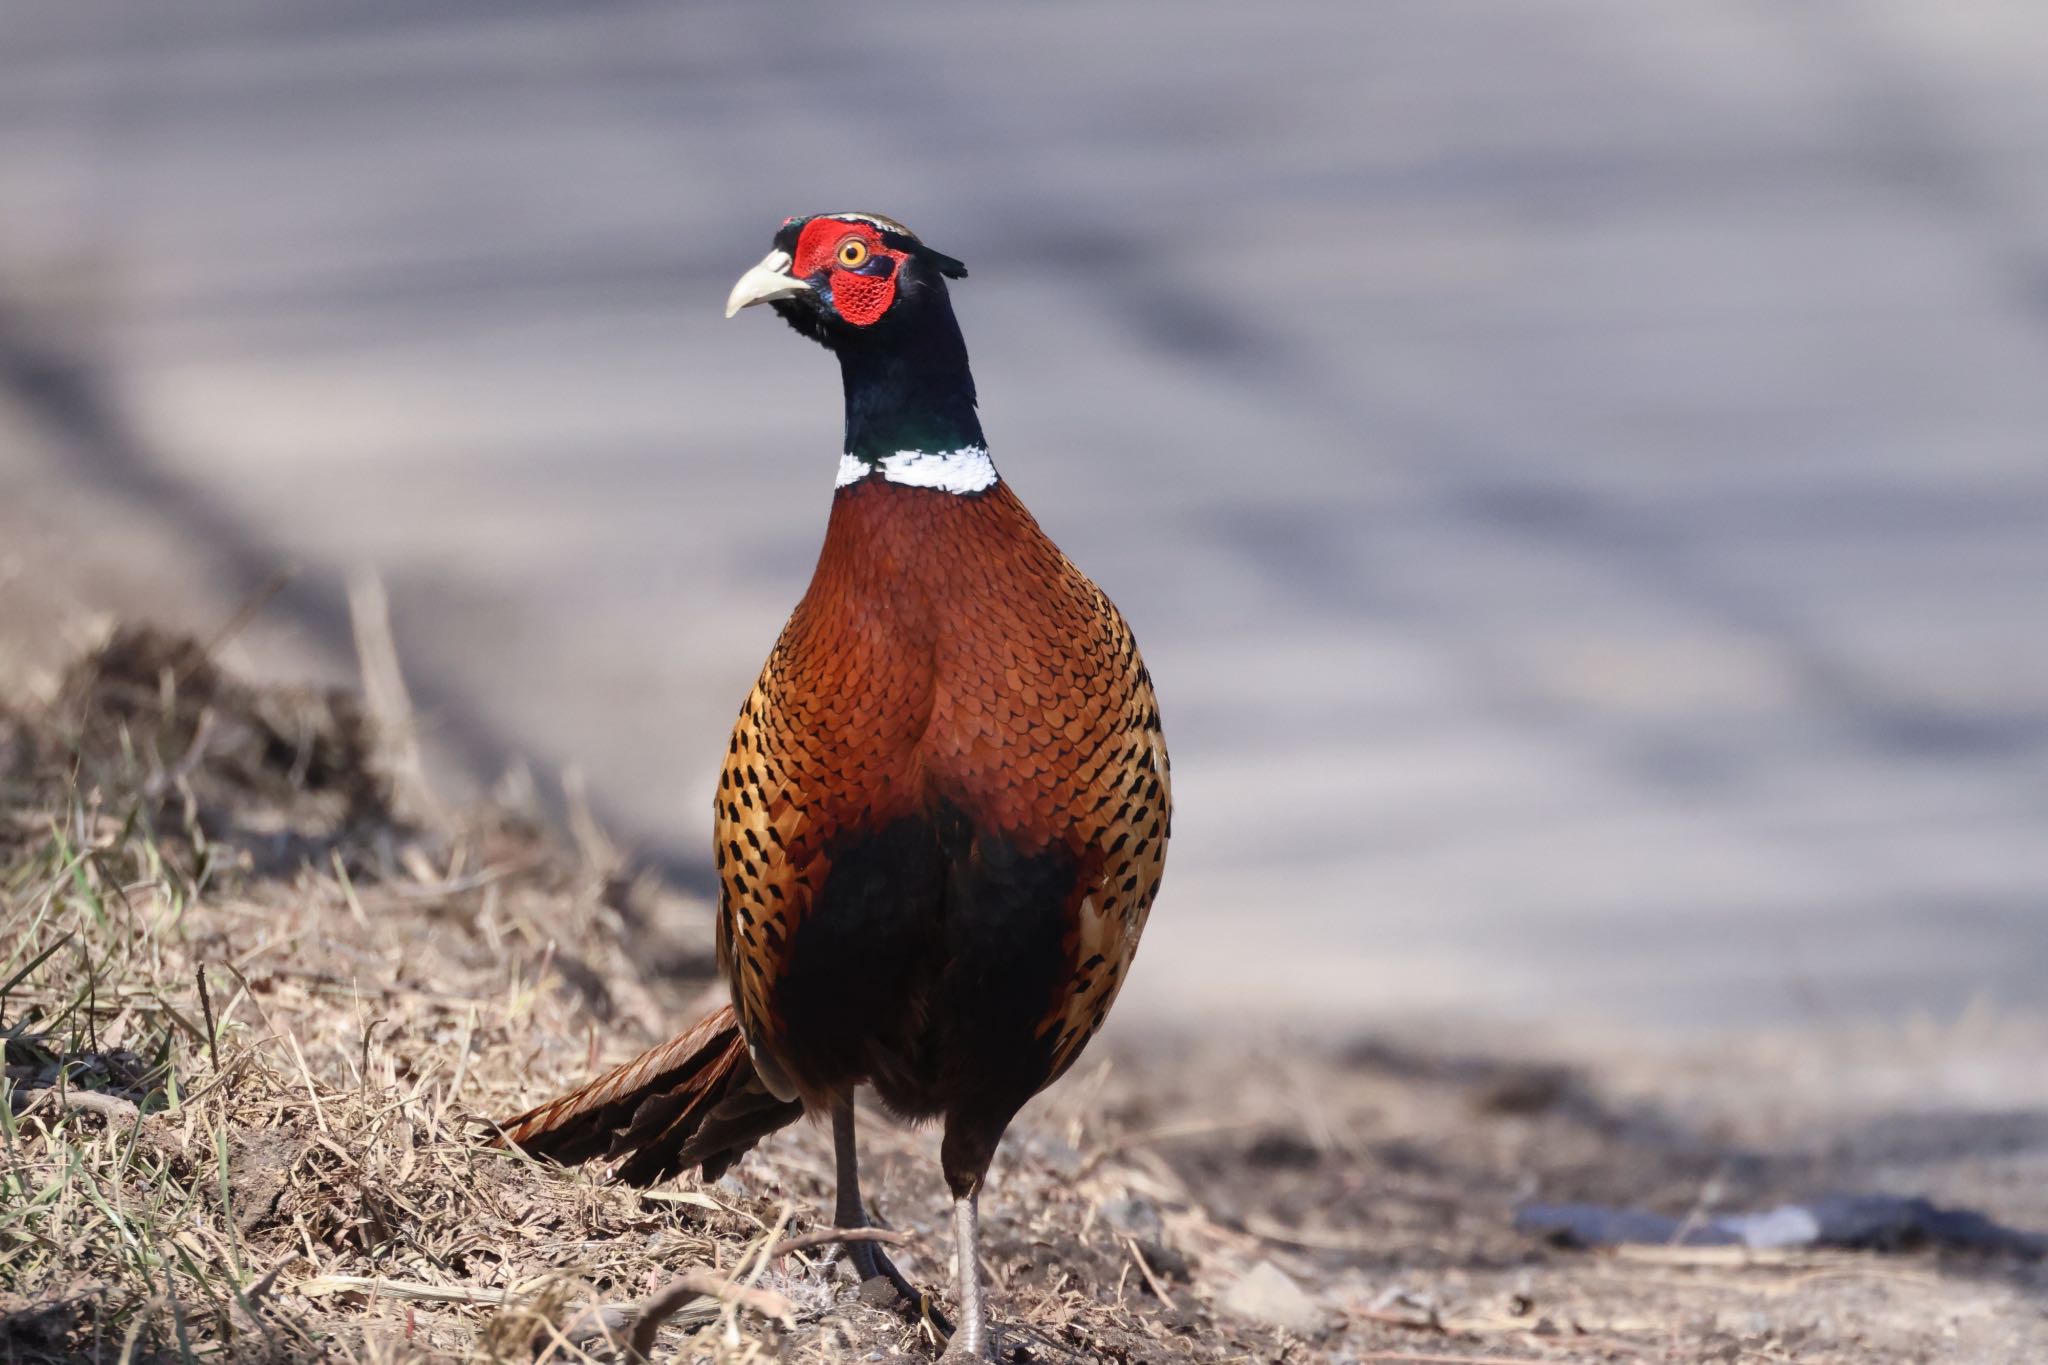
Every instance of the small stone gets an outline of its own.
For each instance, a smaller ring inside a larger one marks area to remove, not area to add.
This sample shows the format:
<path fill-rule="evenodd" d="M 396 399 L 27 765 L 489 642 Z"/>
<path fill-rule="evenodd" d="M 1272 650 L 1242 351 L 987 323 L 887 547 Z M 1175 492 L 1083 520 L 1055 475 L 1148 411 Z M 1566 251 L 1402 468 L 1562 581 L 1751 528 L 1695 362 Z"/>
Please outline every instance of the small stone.
<path fill-rule="evenodd" d="M 900 1296 L 895 1286 L 886 1276 L 877 1275 L 862 1282 L 856 1294 L 857 1300 L 868 1306 L 885 1310 L 895 1309 L 900 1303 Z"/>
<path fill-rule="evenodd" d="M 1313 1337 L 1326 1325 L 1327 1315 L 1290 1277 L 1269 1262 L 1260 1262 L 1247 1271 L 1224 1295 L 1221 1307 L 1237 1316 L 1283 1329 L 1304 1337 Z"/>
<path fill-rule="evenodd" d="M 1077 1173 L 1085 1162 L 1081 1152 L 1070 1144 L 1060 1139 L 1047 1135 L 1035 1140 L 1029 1151 L 1055 1175 L 1071 1176 Z"/>
<path fill-rule="evenodd" d="M 1245 1150 L 1244 1157 L 1246 1164 L 1256 1168 L 1278 1170 L 1308 1170 L 1320 1164 L 1323 1154 L 1317 1147 L 1297 1133 L 1280 1130 L 1270 1130 L 1257 1137 Z"/>
<path fill-rule="evenodd" d="M 1133 1240 L 1138 1251 L 1150 1269 L 1160 1278 L 1185 1283 L 1192 1279 L 1192 1267 L 1188 1257 L 1177 1249 L 1155 1240 L 1139 1238 Z"/>
<path fill-rule="evenodd" d="M 1717 1313 L 1714 1324 L 1717 1330 L 1737 1339 L 1754 1340 L 1767 1337 L 1772 1332 L 1772 1322 L 1766 1314 L 1751 1310 L 1730 1309 Z"/>

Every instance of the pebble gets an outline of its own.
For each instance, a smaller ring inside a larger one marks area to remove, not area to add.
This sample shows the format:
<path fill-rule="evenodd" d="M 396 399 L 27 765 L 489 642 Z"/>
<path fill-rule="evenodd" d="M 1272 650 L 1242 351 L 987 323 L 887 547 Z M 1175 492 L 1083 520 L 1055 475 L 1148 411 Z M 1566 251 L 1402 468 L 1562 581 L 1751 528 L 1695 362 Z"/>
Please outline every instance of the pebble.
<path fill-rule="evenodd" d="M 1036 1140 L 1030 1150 L 1054 1175 L 1071 1176 L 1077 1173 L 1085 1162 L 1081 1152 L 1063 1140 L 1047 1135 Z"/>
<path fill-rule="evenodd" d="M 1151 1270 L 1161 1278 L 1185 1283 L 1192 1280 L 1192 1266 L 1188 1257 L 1177 1249 L 1158 1241 L 1138 1237 L 1134 1242 L 1138 1250 Z"/>
<path fill-rule="evenodd" d="M 1269 1262 L 1260 1262 L 1244 1273 L 1223 1297 L 1222 1308 L 1237 1316 L 1283 1329 L 1304 1337 L 1314 1336 L 1326 1326 L 1327 1317 L 1323 1309 L 1288 1276 Z"/>
<path fill-rule="evenodd" d="M 901 1298 L 895 1286 L 886 1276 L 877 1275 L 862 1282 L 857 1292 L 857 1299 L 868 1306 L 883 1309 L 894 1309 L 900 1305 Z"/>

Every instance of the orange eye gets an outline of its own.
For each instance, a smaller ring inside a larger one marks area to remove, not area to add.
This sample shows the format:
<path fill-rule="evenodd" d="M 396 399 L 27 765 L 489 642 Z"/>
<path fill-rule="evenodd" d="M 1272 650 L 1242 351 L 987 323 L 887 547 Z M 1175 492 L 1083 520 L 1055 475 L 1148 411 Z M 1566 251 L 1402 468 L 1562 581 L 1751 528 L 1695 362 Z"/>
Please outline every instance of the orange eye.
<path fill-rule="evenodd" d="M 848 237 L 839 244 L 836 254 L 837 261 L 840 266 L 847 269 L 853 269 L 865 264 L 871 253 L 866 243 L 858 237 Z"/>

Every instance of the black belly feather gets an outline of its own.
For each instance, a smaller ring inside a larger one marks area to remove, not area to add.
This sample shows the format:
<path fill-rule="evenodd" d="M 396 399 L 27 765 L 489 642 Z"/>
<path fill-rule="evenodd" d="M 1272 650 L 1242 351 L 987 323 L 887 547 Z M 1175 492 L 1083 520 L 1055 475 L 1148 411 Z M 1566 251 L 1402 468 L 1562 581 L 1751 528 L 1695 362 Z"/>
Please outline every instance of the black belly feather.
<path fill-rule="evenodd" d="M 912 1119 L 1000 1110 L 1003 1121 L 1051 1078 L 1051 1047 L 1041 1025 L 1071 976 L 1070 917 L 1081 872 L 1080 862 L 1058 845 L 1028 854 L 1009 838 L 979 828 L 955 805 L 940 802 L 932 811 L 847 837 L 834 849 L 829 876 L 793 935 L 772 997 L 780 1025 L 776 1059 L 807 1092 L 834 1092 L 867 1081 L 891 1110 Z"/>

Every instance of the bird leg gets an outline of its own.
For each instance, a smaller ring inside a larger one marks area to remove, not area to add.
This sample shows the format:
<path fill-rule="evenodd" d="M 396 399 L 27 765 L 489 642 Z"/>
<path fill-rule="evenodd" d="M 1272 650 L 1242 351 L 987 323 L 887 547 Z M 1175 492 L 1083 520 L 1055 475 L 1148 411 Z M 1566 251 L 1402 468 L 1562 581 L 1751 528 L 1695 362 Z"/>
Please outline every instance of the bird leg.
<path fill-rule="evenodd" d="M 956 1250 L 957 1299 L 960 1321 L 941 1358 L 941 1362 L 985 1361 L 985 1313 L 978 1252 L 978 1182 L 977 1186 L 955 1200 L 954 1211 Z"/>
<path fill-rule="evenodd" d="M 870 1226 L 859 1186 L 854 1110 L 850 1096 L 833 1106 L 833 1132 L 837 1178 L 834 1221 L 839 1228 L 861 1228 Z M 906 1280 L 878 1243 L 855 1241 L 846 1244 L 846 1251 L 863 1283 L 878 1276 L 885 1278 L 906 1302 L 919 1310 L 943 1334 L 951 1333 L 951 1325 L 928 1296 Z"/>

